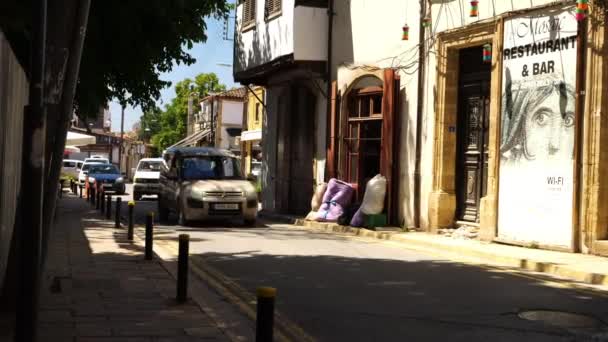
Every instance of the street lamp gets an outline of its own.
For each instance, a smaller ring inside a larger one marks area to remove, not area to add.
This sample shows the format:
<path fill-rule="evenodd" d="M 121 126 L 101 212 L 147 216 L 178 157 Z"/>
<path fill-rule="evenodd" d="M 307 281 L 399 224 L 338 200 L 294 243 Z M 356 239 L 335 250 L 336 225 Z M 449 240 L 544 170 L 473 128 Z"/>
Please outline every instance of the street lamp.
<path fill-rule="evenodd" d="M 193 109 L 193 97 L 194 97 L 198 98 L 199 94 L 198 92 L 194 91 L 193 91 L 189 94 L 188 99 L 188 111 L 187 116 L 188 114 L 187 123 L 187 136 L 191 135 L 193 132 L 193 125 L 192 121 Z"/>

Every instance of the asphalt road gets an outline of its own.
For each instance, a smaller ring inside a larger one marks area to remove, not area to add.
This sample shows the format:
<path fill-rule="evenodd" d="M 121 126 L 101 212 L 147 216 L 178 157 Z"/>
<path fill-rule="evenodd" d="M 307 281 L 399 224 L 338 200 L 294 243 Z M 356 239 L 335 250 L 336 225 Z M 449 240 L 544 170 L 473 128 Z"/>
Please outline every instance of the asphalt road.
<path fill-rule="evenodd" d="M 253 293 L 258 286 L 267 285 L 278 288 L 277 309 L 319 341 L 598 341 L 608 341 L 608 296 L 554 287 L 540 279 L 502 270 L 468 265 L 401 247 L 387 242 L 317 233 L 293 226 L 281 224 L 261 224 L 256 228 L 244 228 L 237 222 L 216 222 L 194 227 L 178 227 L 174 216 L 170 222 L 156 225 L 170 236 L 186 232 L 191 236 L 190 252 L 204 257 L 207 262 Z M 554 310 L 558 312 L 549 323 L 522 319 L 518 316 L 524 310 Z M 136 220 L 143 223 L 146 212 L 156 210 L 156 199 L 150 198 L 136 203 Z M 583 314 L 588 318 L 560 320 L 562 312 Z M 129 187 L 125 199 L 131 199 Z"/>

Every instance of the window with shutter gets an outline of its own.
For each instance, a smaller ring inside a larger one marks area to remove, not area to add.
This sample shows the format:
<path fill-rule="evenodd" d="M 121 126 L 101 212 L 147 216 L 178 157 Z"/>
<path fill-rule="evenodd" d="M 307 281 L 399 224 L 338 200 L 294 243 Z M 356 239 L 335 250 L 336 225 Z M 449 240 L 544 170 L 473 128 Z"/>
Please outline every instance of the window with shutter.
<path fill-rule="evenodd" d="M 243 10 L 242 29 L 245 30 L 251 28 L 255 26 L 256 14 L 256 0 L 244 0 L 243 3 Z"/>
<path fill-rule="evenodd" d="M 282 0 L 265 0 L 265 20 L 269 20 L 278 16 L 281 14 L 281 8 Z"/>

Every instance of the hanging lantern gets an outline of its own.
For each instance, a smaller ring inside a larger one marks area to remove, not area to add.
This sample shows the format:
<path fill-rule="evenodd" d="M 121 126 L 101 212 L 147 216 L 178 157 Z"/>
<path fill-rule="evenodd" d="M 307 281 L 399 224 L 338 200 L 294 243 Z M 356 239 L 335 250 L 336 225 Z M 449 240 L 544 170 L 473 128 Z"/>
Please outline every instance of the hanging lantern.
<path fill-rule="evenodd" d="M 588 0 L 577 0 L 577 7 L 575 12 L 575 16 L 577 21 L 581 21 L 585 19 L 587 15 L 588 9 Z"/>
<path fill-rule="evenodd" d="M 470 2 L 470 17 L 478 17 L 478 5 L 479 1 L 475 0 L 471 1 Z"/>
<path fill-rule="evenodd" d="M 487 63 L 492 61 L 492 45 L 490 44 L 484 44 L 483 47 L 483 57 L 482 61 Z"/>
<path fill-rule="evenodd" d="M 425 16 L 427 17 L 423 18 L 422 25 L 423 23 L 423 27 L 430 27 L 431 25 L 431 17 L 429 16 Z"/>
<path fill-rule="evenodd" d="M 403 32 L 402 36 L 402 40 L 409 40 L 409 27 L 406 23 L 402 28 Z"/>

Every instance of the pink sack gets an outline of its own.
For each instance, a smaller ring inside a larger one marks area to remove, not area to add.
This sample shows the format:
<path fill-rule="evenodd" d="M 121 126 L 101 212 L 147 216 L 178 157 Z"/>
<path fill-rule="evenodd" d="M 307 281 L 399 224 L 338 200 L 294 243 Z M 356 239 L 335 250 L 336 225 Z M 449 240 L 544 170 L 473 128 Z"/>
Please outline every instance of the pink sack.
<path fill-rule="evenodd" d="M 354 189 L 348 183 L 332 178 L 329 182 L 325 194 L 323 198 L 323 202 L 317 214 L 317 221 L 336 222 L 340 216 L 344 213 L 344 209 L 350 202 L 354 193 Z"/>

